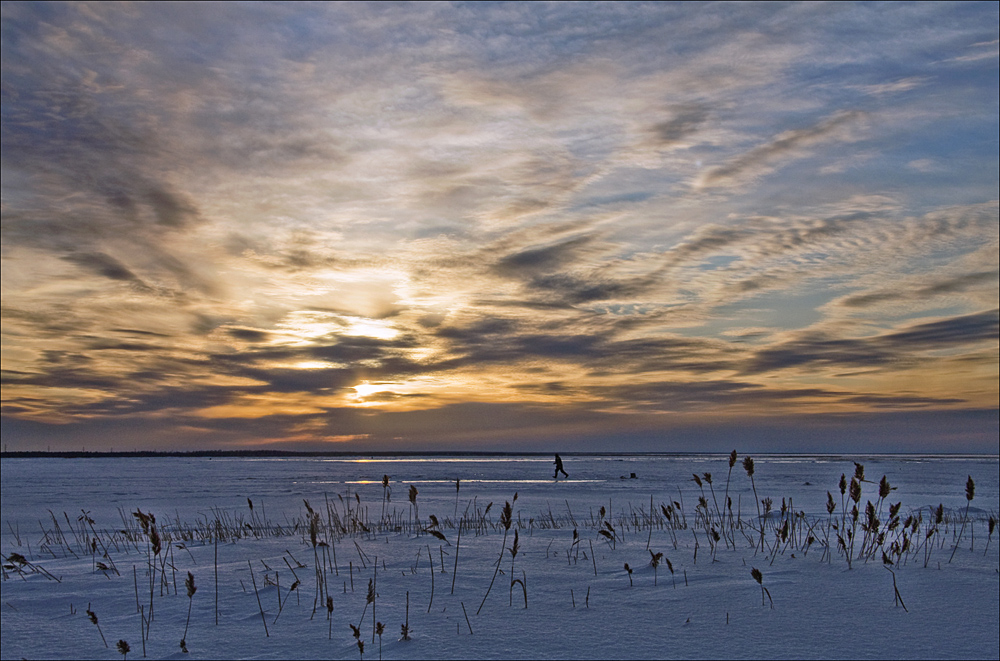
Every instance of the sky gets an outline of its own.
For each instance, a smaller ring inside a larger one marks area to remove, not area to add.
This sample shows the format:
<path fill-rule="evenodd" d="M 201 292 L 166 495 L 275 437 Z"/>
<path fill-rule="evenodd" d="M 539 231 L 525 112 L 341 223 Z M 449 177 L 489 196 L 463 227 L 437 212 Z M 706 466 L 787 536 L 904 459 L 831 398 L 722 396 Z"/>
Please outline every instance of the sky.
<path fill-rule="evenodd" d="M 7 450 L 197 449 L 607 451 L 996 452 L 1000 424 L 998 288 L 1000 12 L 997 3 L 723 4 L 669 3 L 83 4 L 2 3 L 2 436 Z"/>

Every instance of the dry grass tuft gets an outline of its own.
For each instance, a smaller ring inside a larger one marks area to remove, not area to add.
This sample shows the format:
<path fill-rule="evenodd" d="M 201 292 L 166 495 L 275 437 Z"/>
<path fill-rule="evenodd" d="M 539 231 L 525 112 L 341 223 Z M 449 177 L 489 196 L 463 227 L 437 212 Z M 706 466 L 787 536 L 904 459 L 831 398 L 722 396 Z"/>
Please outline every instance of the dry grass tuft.
<path fill-rule="evenodd" d="M 649 550 L 651 557 L 650 565 L 654 568 L 654 586 L 658 585 L 657 584 L 657 576 L 658 568 L 660 564 L 663 557 L 663 553 L 659 552 L 654 554 L 652 550 Z"/>
<path fill-rule="evenodd" d="M 504 529 L 504 535 L 499 557 L 496 563 L 494 575 L 479 607 L 476 614 L 478 615 L 482 608 L 493 586 L 503 558 L 503 554 L 506 547 L 506 541 L 509 530 L 512 523 L 512 508 L 510 502 L 506 502 L 501 514 L 500 521 Z"/>
<path fill-rule="evenodd" d="M 98 621 L 97 615 L 90 609 L 90 605 L 88 603 L 88 608 L 86 611 L 88 618 L 97 628 L 106 648 L 109 647 L 104 636 Z"/>
<path fill-rule="evenodd" d="M 762 606 L 765 606 L 764 598 L 765 592 L 769 601 L 772 609 L 774 608 L 773 600 L 768 589 L 762 584 L 762 573 L 755 566 L 751 571 L 752 578 L 761 586 L 762 602 Z"/>
<path fill-rule="evenodd" d="M 949 559 L 949 564 L 953 559 L 955 554 L 961 542 L 968 519 L 969 508 L 974 497 L 975 493 L 975 484 L 970 474 L 966 482 L 965 493 L 967 501 L 967 506 L 963 518 L 961 530 L 955 542 L 952 554 Z"/>

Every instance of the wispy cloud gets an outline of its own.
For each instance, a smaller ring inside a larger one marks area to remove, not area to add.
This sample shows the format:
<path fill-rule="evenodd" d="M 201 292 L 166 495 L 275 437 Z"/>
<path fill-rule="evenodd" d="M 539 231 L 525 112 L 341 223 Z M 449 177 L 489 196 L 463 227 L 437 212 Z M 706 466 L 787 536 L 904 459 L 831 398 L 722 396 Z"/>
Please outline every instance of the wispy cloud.
<path fill-rule="evenodd" d="M 750 373 L 805 366 L 815 367 L 846 366 L 896 369 L 915 366 L 917 360 L 927 360 L 921 353 L 993 341 L 1000 330 L 999 312 L 995 309 L 987 312 L 916 324 L 885 334 L 864 338 L 837 338 L 806 332 L 796 339 L 779 343 L 758 352 L 750 362 L 747 369 Z"/>
<path fill-rule="evenodd" d="M 806 155 L 808 149 L 828 141 L 856 139 L 848 129 L 862 120 L 864 116 L 859 110 L 838 112 L 807 128 L 785 131 L 777 135 L 767 143 L 759 145 L 723 165 L 708 170 L 696 180 L 696 187 L 705 188 L 739 184 L 747 179 L 765 175 L 778 168 L 782 163 L 786 163 Z"/>

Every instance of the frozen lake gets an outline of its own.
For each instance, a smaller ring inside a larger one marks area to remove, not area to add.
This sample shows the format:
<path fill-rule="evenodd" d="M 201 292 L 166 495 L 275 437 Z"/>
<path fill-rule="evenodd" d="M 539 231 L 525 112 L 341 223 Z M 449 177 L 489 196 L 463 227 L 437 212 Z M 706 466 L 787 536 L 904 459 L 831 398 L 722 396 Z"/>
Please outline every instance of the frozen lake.
<path fill-rule="evenodd" d="M 376 617 L 386 622 L 383 657 L 653 658 L 744 657 L 998 657 L 998 546 L 987 527 L 1000 508 L 1000 463 L 996 457 L 757 455 L 752 484 L 740 456 L 731 473 L 726 455 L 566 456 L 567 479 L 552 480 L 553 456 L 511 456 L 2 459 L 1 546 L 5 560 L 2 617 L 3 657 L 119 658 L 113 643 L 130 640 L 132 654 L 163 658 L 224 658 L 359 657 L 349 625 L 361 622 L 369 658 L 378 654 L 364 586 L 377 579 Z M 150 593 L 149 539 L 137 539 L 136 510 L 155 514 L 164 541 L 165 583 Z M 837 482 L 855 476 L 856 461 L 864 466 L 851 565 L 835 539 L 850 523 L 850 493 L 843 500 Z M 215 626 L 215 543 L 206 533 L 217 519 L 243 532 L 223 536 L 218 548 L 220 624 Z M 325 559 L 310 543 L 304 499 L 320 514 L 319 539 L 331 542 Z M 178 645 L 189 605 L 182 582 L 190 570 L 197 580 L 185 656 Z M 754 491 L 774 504 L 761 541 Z M 878 529 L 862 539 L 867 501 L 878 507 Z M 111 646 L 107 648 L 83 612 L 89 602 Z M 413 640 L 398 641 L 409 597 Z M 152 605 L 161 613 L 144 629 L 140 606 Z M 652 552 L 662 552 L 674 571 L 651 567 Z M 512 524 L 506 535 L 501 518 L 504 502 L 511 502 Z M 321 606 L 314 616 L 312 604 L 323 594 L 332 598 L 332 613 Z M 948 563 L 968 506 L 969 515 L 953 562 Z M 945 518 L 927 539 L 939 503 Z M 892 491 L 880 500 L 878 483 L 884 475 Z M 436 588 L 427 569 L 428 553 L 436 564 Z M 967 477 L 975 481 L 974 499 L 966 501 Z M 92 532 L 83 529 L 82 512 L 94 520 Z M 417 489 L 415 513 L 408 499 L 411 485 Z M 515 530 L 519 533 L 518 555 L 510 554 Z M 23 555 L 27 565 L 11 564 L 11 553 Z M 828 491 L 834 497 L 835 513 L 827 513 Z M 897 522 L 891 523 L 890 506 L 898 503 Z M 761 585 L 750 574 L 753 567 L 763 572 Z M 64 539 L 57 542 L 54 514 Z M 896 600 L 894 578 L 906 611 Z M 503 547 L 502 574 L 495 566 Z"/>

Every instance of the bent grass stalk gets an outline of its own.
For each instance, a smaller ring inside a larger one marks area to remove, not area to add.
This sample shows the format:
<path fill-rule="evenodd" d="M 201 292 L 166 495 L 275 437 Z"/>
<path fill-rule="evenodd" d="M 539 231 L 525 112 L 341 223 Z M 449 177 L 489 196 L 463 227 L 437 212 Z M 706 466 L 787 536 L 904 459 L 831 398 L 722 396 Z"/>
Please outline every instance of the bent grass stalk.
<path fill-rule="evenodd" d="M 939 505 L 934 511 L 934 523 L 930 526 L 925 534 L 924 545 L 924 569 L 928 566 L 930 557 L 933 550 L 933 544 L 932 539 L 933 535 L 937 533 L 938 527 L 943 521 L 943 503 L 939 503 Z"/>
<path fill-rule="evenodd" d="M 473 628 L 472 630 L 471 623 L 468 617 L 467 612 L 464 606 L 464 602 L 460 602 L 463 612 L 464 615 L 467 622 L 467 625 L 469 629 L 470 635 L 474 635 Z"/>
<path fill-rule="evenodd" d="M 894 605 L 901 605 L 905 612 L 909 612 L 898 589 L 895 572 L 892 568 L 892 561 L 883 552 L 883 568 L 890 572 L 892 578 L 894 593 Z"/>
<path fill-rule="evenodd" d="M 266 637 L 269 637 L 269 633 L 267 629 L 265 616 L 256 583 L 253 569 L 250 560 L 248 560 L 248 567 L 249 567 L 257 601 L 258 602 L 259 610 L 264 628 Z"/>
<path fill-rule="evenodd" d="M 512 511 L 510 502 L 506 502 L 501 515 L 500 521 L 504 528 L 504 535 L 500 552 L 493 577 L 480 605 L 475 614 L 479 614 L 493 586 L 503 558 L 503 553 L 506 547 L 506 540 L 511 525 Z"/>
<path fill-rule="evenodd" d="M 433 558 L 428 544 L 427 547 L 429 562 L 429 571 L 431 578 L 431 592 L 427 610 L 427 613 L 430 613 L 433 601 L 435 584 L 434 575 L 435 574 L 434 567 Z"/>

